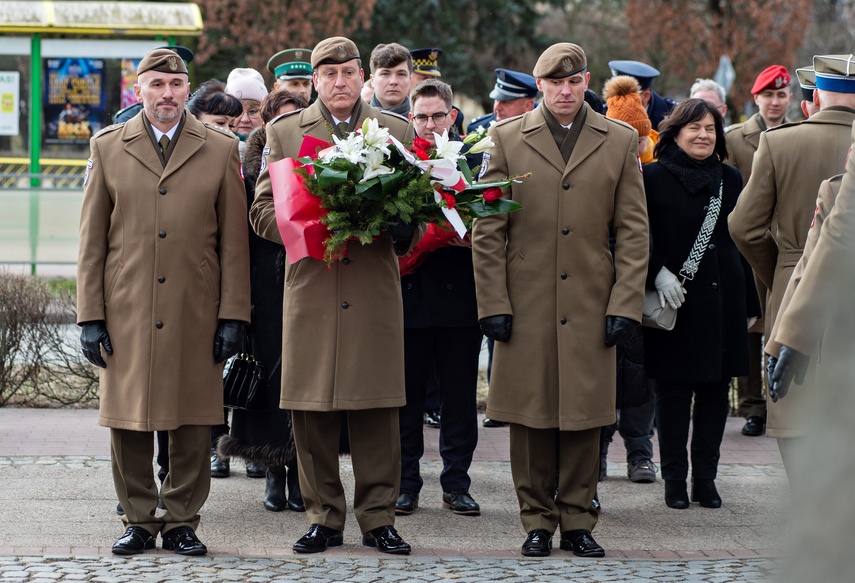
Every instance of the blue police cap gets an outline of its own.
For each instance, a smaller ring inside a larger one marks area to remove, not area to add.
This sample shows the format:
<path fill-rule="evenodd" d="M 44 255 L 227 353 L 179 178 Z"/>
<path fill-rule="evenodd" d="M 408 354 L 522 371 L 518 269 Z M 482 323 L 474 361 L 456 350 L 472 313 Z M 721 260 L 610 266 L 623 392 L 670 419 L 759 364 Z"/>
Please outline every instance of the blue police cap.
<path fill-rule="evenodd" d="M 525 73 L 508 70 L 507 69 L 497 68 L 495 72 L 497 80 L 495 85 L 489 96 L 492 99 L 500 101 L 509 101 L 521 98 L 533 98 L 537 95 L 538 91 L 535 78 Z"/>
<path fill-rule="evenodd" d="M 660 76 L 660 72 L 653 67 L 642 62 L 629 60 L 615 60 L 608 63 L 613 76 L 622 75 L 626 75 L 634 77 L 639 83 L 642 90 L 650 88 L 655 78 Z"/>

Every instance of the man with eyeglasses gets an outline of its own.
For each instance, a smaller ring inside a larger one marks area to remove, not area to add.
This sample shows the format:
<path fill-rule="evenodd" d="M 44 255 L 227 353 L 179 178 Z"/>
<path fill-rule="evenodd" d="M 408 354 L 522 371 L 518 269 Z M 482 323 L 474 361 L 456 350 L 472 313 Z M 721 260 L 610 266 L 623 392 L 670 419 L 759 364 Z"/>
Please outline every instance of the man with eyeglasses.
<path fill-rule="evenodd" d="M 459 515 L 474 516 L 480 515 L 480 507 L 469 492 L 471 480 L 468 472 L 477 443 L 477 411 L 476 394 L 482 334 L 478 324 L 471 246 L 468 234 L 463 240 L 456 236 L 444 246 L 426 254 L 426 258 L 412 273 L 402 276 L 401 283 L 404 311 L 404 330 L 406 405 L 399 412 L 401 439 L 401 484 L 396 506 L 396 514 L 409 515 L 418 507 L 423 480 L 419 471 L 419 462 L 424 452 L 422 417 L 430 374 L 435 370 L 441 405 L 440 452 L 443 462 L 440 482 L 443 491 L 442 506 Z M 447 132 L 455 140 L 461 140 L 452 129 L 457 113 L 452 107 L 453 95 L 450 85 L 436 79 L 429 79 L 418 84 L 410 94 L 411 111 L 409 115 L 417 135 L 435 145 L 436 136 Z M 480 165 L 480 156 L 466 161 L 470 167 Z"/>
<path fill-rule="evenodd" d="M 301 488 L 310 527 L 292 547 L 296 553 L 314 553 L 342 545 L 347 506 L 339 471 L 339 445 L 341 417 L 346 416 L 355 484 L 353 509 L 362 534 L 362 544 L 391 554 L 408 554 L 411 548 L 394 529 L 396 499 L 400 478 L 400 437 L 398 409 L 405 404 L 404 369 L 403 313 L 396 253 L 406 253 L 414 242 L 415 226 L 400 226 L 367 245 L 348 244 L 345 257 L 329 266 L 323 261 L 307 257 L 286 266 L 283 314 L 282 389 L 280 408 L 291 409 Z M 278 243 L 282 242 L 276 219 L 269 170 L 271 164 L 284 158 L 297 158 L 306 136 L 332 143 L 332 135 L 342 138 L 372 118 L 402 142 L 412 142 L 412 126 L 406 118 L 370 107 L 359 98 L 364 76 L 357 46 L 346 37 L 332 37 L 319 42 L 312 51 L 313 82 L 319 98 L 310 107 L 276 118 L 268 124 L 265 163 L 257 181 L 256 197 L 250 211 L 250 222 L 258 235 Z"/>

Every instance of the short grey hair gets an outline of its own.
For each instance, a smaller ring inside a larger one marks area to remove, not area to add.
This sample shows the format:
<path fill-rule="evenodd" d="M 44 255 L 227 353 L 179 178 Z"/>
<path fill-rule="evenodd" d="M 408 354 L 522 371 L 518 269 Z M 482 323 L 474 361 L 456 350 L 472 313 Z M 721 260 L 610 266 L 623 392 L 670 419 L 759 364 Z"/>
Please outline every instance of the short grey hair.
<path fill-rule="evenodd" d="M 705 90 L 711 90 L 715 92 L 719 98 L 721 105 L 726 104 L 726 97 L 724 88 L 714 80 L 706 78 L 704 79 L 698 78 L 691 87 L 690 92 L 690 97 L 695 95 L 697 92 Z"/>

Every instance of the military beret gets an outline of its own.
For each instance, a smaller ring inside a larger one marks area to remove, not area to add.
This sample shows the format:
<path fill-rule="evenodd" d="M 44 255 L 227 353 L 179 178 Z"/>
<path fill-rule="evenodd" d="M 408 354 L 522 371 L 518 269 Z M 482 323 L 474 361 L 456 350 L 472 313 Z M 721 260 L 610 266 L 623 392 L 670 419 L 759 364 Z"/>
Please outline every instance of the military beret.
<path fill-rule="evenodd" d="M 499 101 L 509 101 L 521 98 L 532 98 L 536 96 L 538 92 L 535 78 L 530 75 L 523 73 L 500 68 L 496 68 L 495 72 L 497 79 L 495 86 L 489 95 L 490 98 Z"/>
<path fill-rule="evenodd" d="M 325 64 L 340 64 L 351 60 L 361 58 L 356 44 L 352 41 L 344 37 L 332 37 L 323 40 L 318 43 L 312 51 L 311 60 L 311 65 L 314 70 L 320 65 Z"/>
<path fill-rule="evenodd" d="M 546 49 L 537 60 L 532 75 L 537 78 L 561 78 L 573 75 L 587 68 L 586 56 L 582 48 L 576 44 L 563 42 L 555 44 Z"/>
<path fill-rule="evenodd" d="M 296 79 L 312 79 L 312 73 L 311 58 L 312 50 L 301 48 L 294 48 L 281 51 L 272 56 L 267 63 L 268 70 L 277 78 Z"/>
<path fill-rule="evenodd" d="M 167 49 L 171 50 L 176 53 L 188 64 L 194 60 L 194 54 L 192 50 L 186 47 L 177 45 L 169 45 L 157 48 L 163 49 Z"/>
<path fill-rule="evenodd" d="M 780 89 L 789 85 L 791 78 L 787 69 L 780 65 L 773 65 L 768 67 L 758 75 L 751 90 L 752 95 L 758 94 L 767 89 Z"/>
<path fill-rule="evenodd" d="M 154 71 L 177 74 L 179 73 L 188 74 L 186 63 L 173 49 L 164 48 L 153 50 L 144 56 L 137 68 L 137 76 L 148 71 Z"/>
<path fill-rule="evenodd" d="M 813 92 L 816 88 L 816 79 L 815 72 L 812 66 L 810 67 L 805 67 L 796 69 L 796 75 L 803 95 L 803 99 L 810 102 L 813 98 Z"/>
<path fill-rule="evenodd" d="M 438 48 L 423 48 L 410 51 L 414 67 L 412 72 L 427 76 L 441 78 L 441 73 L 438 64 L 438 59 L 444 52 Z"/>
<path fill-rule="evenodd" d="M 855 93 L 855 55 L 849 54 L 847 55 L 825 55 L 813 57 L 813 67 L 815 72 L 816 89 L 840 93 Z"/>
<path fill-rule="evenodd" d="M 613 76 L 627 75 L 635 78 L 638 82 L 642 90 L 648 89 L 652 86 L 654 79 L 660 76 L 660 72 L 655 68 L 643 62 L 630 60 L 613 60 L 608 63 Z"/>

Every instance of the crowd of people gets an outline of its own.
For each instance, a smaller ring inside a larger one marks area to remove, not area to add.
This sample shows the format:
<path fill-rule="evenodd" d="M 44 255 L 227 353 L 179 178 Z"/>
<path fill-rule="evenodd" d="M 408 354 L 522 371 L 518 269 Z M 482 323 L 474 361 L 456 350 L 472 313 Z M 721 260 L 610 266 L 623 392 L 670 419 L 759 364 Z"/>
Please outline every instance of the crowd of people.
<path fill-rule="evenodd" d="M 115 554 L 134 555 L 156 546 L 190 556 L 208 552 L 195 533 L 212 478 L 229 477 L 231 457 L 245 459 L 247 476 L 266 479 L 262 505 L 268 510 L 306 512 L 309 528 L 292 546 L 296 553 L 316 553 L 342 544 L 347 511 L 338 458 L 350 454 L 354 473 L 353 511 L 367 546 L 396 555 L 412 551 L 395 527 L 395 517 L 418 511 L 423 480 L 419 467 L 427 419 L 440 430 L 442 506 L 458 516 L 480 515 L 469 472 L 478 438 L 477 389 L 482 339 L 490 346 L 485 427 L 509 426 L 511 471 L 526 537 L 520 550 L 524 556 L 548 556 L 557 529 L 562 549 L 587 558 L 605 556 L 592 534 L 599 518 L 597 484 L 608 476 L 607 450 L 616 432 L 626 444 L 628 480 L 656 483 L 653 442 L 655 427 L 667 508 L 723 505 L 715 485 L 732 378 L 737 380 L 744 435 L 776 437 L 791 481 L 820 377 L 816 355 L 825 316 L 811 313 L 802 288 L 817 286 L 808 255 L 825 256 L 819 232 L 837 197 L 855 120 L 855 70 L 852 56 L 815 56 L 812 65 L 796 70 L 805 121 L 790 121 L 791 77 L 787 69 L 775 64 L 760 72 L 751 90 L 758 112 L 744 122 L 725 128 L 726 91 L 712 79 L 698 79 L 680 104 L 652 90 L 659 71 L 638 61 L 614 61 L 600 96 L 591 88 L 585 49 L 570 42 L 554 43 L 539 56 L 530 73 L 497 68 L 492 111 L 465 124 L 450 85 L 442 79 L 439 47 L 410 50 L 398 43 L 380 44 L 370 53 L 368 80 L 355 42 L 332 36 L 310 49 L 290 48 L 271 56 L 267 68 L 276 80 L 270 92 L 260 72 L 242 67 L 190 90 L 187 67 L 193 53 L 182 47 L 156 48 L 140 61 L 135 92 L 140 105 L 117 114 L 116 124 L 93 136 L 84 189 L 78 269 L 78 314 L 83 352 L 101 371 L 99 423 L 111 428 L 113 478 L 125 532 L 112 547 Z M 484 182 L 528 175 L 504 190 L 523 210 L 476 219 L 471 234 L 434 240 L 430 226 L 400 221 L 369 245 L 349 245 L 343 258 L 330 264 L 308 257 L 289 263 L 282 244 L 269 166 L 285 158 L 299 158 L 305 137 L 330 142 L 354 131 L 372 118 L 403 143 L 482 132 L 494 142 L 487 152 L 462 154 Z M 268 411 L 222 409 L 222 364 L 239 351 L 267 364 Z M 673 330 L 641 325 L 645 291 L 678 314 Z M 154 480 L 152 432 L 157 432 L 159 488 Z M 429 240 L 431 249 L 412 261 L 414 251 Z"/>

